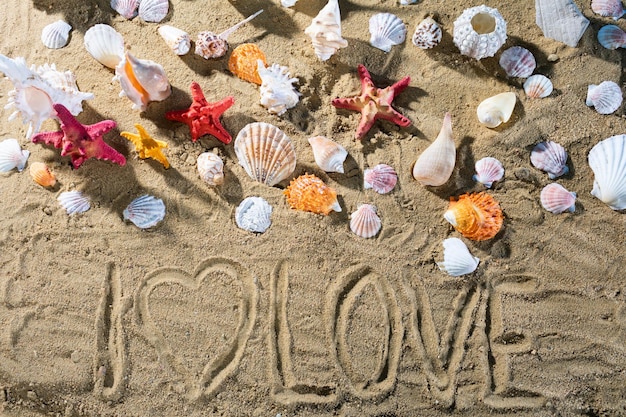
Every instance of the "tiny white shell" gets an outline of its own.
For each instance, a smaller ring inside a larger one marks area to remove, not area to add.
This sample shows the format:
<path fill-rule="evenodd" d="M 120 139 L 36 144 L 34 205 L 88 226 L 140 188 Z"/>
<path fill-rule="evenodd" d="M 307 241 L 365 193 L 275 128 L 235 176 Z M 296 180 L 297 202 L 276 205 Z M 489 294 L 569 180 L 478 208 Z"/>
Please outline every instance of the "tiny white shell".
<path fill-rule="evenodd" d="M 109 68 L 114 69 L 124 57 L 124 41 L 122 36 L 110 26 L 105 24 L 96 24 L 87 30 L 84 36 L 84 43 L 85 47 L 92 57 L 102 64 Z"/>
<path fill-rule="evenodd" d="M 329 59 L 340 48 L 344 48 L 348 46 L 348 42 L 341 37 L 341 18 L 338 0 L 329 0 L 312 21 L 310 25 L 305 29 L 305 33 L 311 38 L 316 55 L 320 60 L 325 61 Z"/>
<path fill-rule="evenodd" d="M 586 106 L 593 106 L 598 113 L 603 114 L 610 114 L 616 111 L 621 106 L 623 98 L 622 91 L 618 84 L 612 81 L 604 81 L 598 85 L 589 85 L 586 100 Z"/>
<path fill-rule="evenodd" d="M 326 172 L 331 172 L 344 173 L 343 163 L 347 157 L 348 153 L 343 146 L 323 136 L 316 136 L 308 139 L 313 151 L 314 158 L 317 165 Z"/>
<path fill-rule="evenodd" d="M 500 161 L 495 158 L 491 157 L 485 157 L 476 162 L 475 167 L 477 173 L 473 177 L 474 180 L 482 184 L 487 188 L 491 188 L 493 183 L 502 179 L 504 175 L 504 170 L 503 166 Z"/>
<path fill-rule="evenodd" d="M 18 141 L 13 138 L 8 138 L 0 142 L 0 172 L 8 172 L 15 168 L 21 172 L 24 168 L 30 153 L 28 150 L 22 150 Z"/>
<path fill-rule="evenodd" d="M 224 181 L 224 176 L 223 169 L 224 165 L 222 159 L 217 155 L 211 152 L 204 152 L 199 155 L 197 159 L 197 168 L 201 179 L 211 186 L 221 185 Z"/>
<path fill-rule="evenodd" d="M 518 46 L 514 46 L 507 49 L 500 55 L 499 63 L 509 77 L 515 77 L 526 78 L 531 76 L 536 67 L 536 61 L 532 53 L 525 48 Z"/>
<path fill-rule="evenodd" d="M 621 0 L 591 0 L 591 9 L 596 13 L 604 17 L 611 17 L 616 20 L 623 16 L 625 13 Z"/>
<path fill-rule="evenodd" d="M 449 275 L 454 277 L 465 275 L 474 272 L 478 266 L 480 260 L 472 255 L 463 241 L 457 238 L 449 238 L 443 241 L 444 253 L 444 261 L 437 263 L 438 267 Z"/>
<path fill-rule="evenodd" d="M 68 191 L 60 193 L 57 199 L 60 205 L 64 208 L 68 215 L 78 214 L 86 212 L 90 209 L 90 199 L 81 192 L 79 191 Z"/>
<path fill-rule="evenodd" d="M 386 164 L 377 164 L 374 168 L 364 170 L 364 189 L 372 189 L 380 194 L 385 194 L 391 191 L 397 183 L 397 174 L 393 167 Z"/>
<path fill-rule="evenodd" d="M 381 229 L 382 223 L 376 212 L 376 207 L 369 204 L 362 204 L 357 207 L 357 210 L 350 215 L 350 230 L 359 237 L 366 238 L 374 237 Z"/>
<path fill-rule="evenodd" d="M 267 108 L 270 113 L 280 115 L 284 114 L 287 110 L 294 107 L 299 101 L 300 95 L 295 89 L 293 83 L 297 82 L 298 78 L 291 78 L 288 67 L 274 64 L 266 68 L 262 60 L 257 60 L 257 71 L 261 80 L 260 93 L 261 97 L 260 101 L 263 106 Z"/>
<path fill-rule="evenodd" d="M 137 198 L 130 203 L 123 212 L 123 216 L 124 220 L 130 221 L 138 227 L 144 229 L 152 227 L 159 223 L 165 217 L 165 206 L 162 200 L 150 195 L 144 195 Z"/>
<path fill-rule="evenodd" d="M 588 157 L 589 165 L 594 173 L 595 177 L 591 194 L 605 203 L 614 210 L 622 210 L 626 209 L 626 135 L 618 135 L 612 136 L 596 144 L 590 151 Z"/>
<path fill-rule="evenodd" d="M 543 188 L 540 194 L 540 200 L 543 208 L 552 213 L 557 214 L 563 213 L 564 211 L 574 212 L 575 210 L 576 193 L 569 191 L 559 184 L 557 183 L 551 183 Z"/>
<path fill-rule="evenodd" d="M 181 56 L 186 54 L 189 52 L 191 45 L 190 37 L 188 33 L 184 31 L 173 26 L 167 25 L 163 25 L 158 28 L 158 32 L 175 54 Z"/>
<path fill-rule="evenodd" d="M 552 93 L 553 89 L 552 82 L 548 78 L 540 74 L 536 74 L 529 77 L 524 83 L 523 87 L 527 97 L 532 98 L 544 98 L 548 96 Z"/>
<path fill-rule="evenodd" d="M 412 38 L 412 43 L 420 49 L 430 49 L 439 44 L 442 38 L 442 30 L 435 20 L 430 17 L 427 17 L 417 25 Z"/>
<path fill-rule="evenodd" d="M 161 22 L 167 15 L 169 11 L 169 0 L 141 0 L 139 6 L 138 13 L 140 18 L 146 22 Z"/>
<path fill-rule="evenodd" d="M 487 57 L 493 56 L 505 42 L 507 38 L 506 32 L 507 28 L 506 22 L 497 9 L 489 7 L 485 5 L 478 6 L 466 9 L 454 22 L 453 41 L 462 54 L 478 60 Z"/>
<path fill-rule="evenodd" d="M 580 39 L 589 25 L 589 21 L 581 12 L 573 0 L 535 0 L 536 19 L 536 23 L 541 29 L 545 37 L 562 42 L 571 47 L 576 47 Z"/>
<path fill-rule="evenodd" d="M 137 14 L 137 9 L 139 6 L 139 0 L 111 0 L 110 5 L 112 9 L 113 9 L 122 16 L 127 19 L 133 19 Z"/>
<path fill-rule="evenodd" d="M 614 50 L 618 48 L 622 48 L 626 47 L 626 33 L 619 27 L 615 25 L 605 25 L 598 31 L 597 38 L 599 42 L 604 48 Z"/>
<path fill-rule="evenodd" d="M 553 179 L 566 174 L 570 171 L 567 165 L 566 166 L 568 155 L 564 147 L 557 143 L 552 141 L 545 141 L 537 144 L 531 152 L 531 163 L 537 168 L 548 173 L 549 179 Z"/>
<path fill-rule="evenodd" d="M 392 46 L 401 44 L 405 41 L 407 31 L 406 26 L 400 18 L 390 13 L 377 13 L 370 18 L 369 23 L 369 30 L 371 35 L 370 40 L 371 45 L 386 52 L 390 51 Z"/>
<path fill-rule="evenodd" d="M 498 126 L 502 123 L 508 122 L 513 112 L 516 102 L 516 95 L 512 92 L 504 92 L 488 98 L 482 101 L 477 108 L 477 115 L 480 122 L 490 128 L 494 128 Z"/>
<path fill-rule="evenodd" d="M 272 206 L 264 199 L 260 197 L 248 197 L 243 200 L 235 210 L 235 220 L 238 227 L 249 232 L 263 233 L 270 227 L 271 223 Z"/>
<path fill-rule="evenodd" d="M 67 45 L 69 38 L 69 32 L 71 31 L 72 27 L 67 23 L 62 20 L 59 20 L 44 27 L 42 31 L 41 38 L 42 43 L 47 47 L 51 49 L 56 49 L 61 48 Z"/>

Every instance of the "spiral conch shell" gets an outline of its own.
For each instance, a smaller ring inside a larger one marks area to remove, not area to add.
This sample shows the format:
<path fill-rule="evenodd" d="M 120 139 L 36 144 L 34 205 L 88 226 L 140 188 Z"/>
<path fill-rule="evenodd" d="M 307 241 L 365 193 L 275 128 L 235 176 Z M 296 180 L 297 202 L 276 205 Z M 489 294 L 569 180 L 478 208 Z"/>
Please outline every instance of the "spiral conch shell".
<path fill-rule="evenodd" d="M 115 76 L 112 80 L 119 80 L 123 91 L 120 93 L 120 97 L 126 96 L 131 100 L 133 109 L 137 109 L 141 111 L 145 111 L 149 102 L 154 101 L 162 101 L 171 95 L 171 86 L 163 68 L 160 64 L 152 61 L 135 58 L 130 52 L 126 52 L 125 57 L 115 68 Z"/>
<path fill-rule="evenodd" d="M 332 211 L 341 212 L 342 210 L 337 200 L 337 195 L 335 190 L 327 185 L 319 178 L 314 175 L 309 174 L 305 174 L 291 181 L 290 185 L 283 191 L 291 208 L 314 213 L 327 215 Z"/>
<path fill-rule="evenodd" d="M 313 19 L 311 24 L 305 30 L 305 34 L 311 37 L 316 56 L 322 61 L 326 61 L 340 48 L 344 48 L 348 46 L 348 42 L 341 37 L 341 20 L 338 0 L 329 0 L 327 4 L 321 9 L 317 16 Z"/>
<path fill-rule="evenodd" d="M 452 198 L 448 209 L 443 216 L 460 233 L 467 238 L 478 241 L 487 240 L 493 238 L 501 229 L 503 222 L 503 216 L 502 211 L 497 201 L 490 195 L 484 192 L 461 195 L 457 202 Z"/>
<path fill-rule="evenodd" d="M 339 144 L 323 136 L 316 136 L 308 139 L 308 141 L 312 147 L 315 161 L 320 168 L 327 172 L 333 172 L 344 173 L 344 169 L 343 164 L 348 154 L 345 148 Z"/>
<path fill-rule="evenodd" d="M 440 133 L 436 139 L 419 157 L 413 167 L 412 173 L 413 177 L 423 185 L 436 186 L 440 186 L 447 182 L 451 175 L 455 166 L 456 154 L 454 139 L 452 133 L 451 114 L 446 112 Z"/>

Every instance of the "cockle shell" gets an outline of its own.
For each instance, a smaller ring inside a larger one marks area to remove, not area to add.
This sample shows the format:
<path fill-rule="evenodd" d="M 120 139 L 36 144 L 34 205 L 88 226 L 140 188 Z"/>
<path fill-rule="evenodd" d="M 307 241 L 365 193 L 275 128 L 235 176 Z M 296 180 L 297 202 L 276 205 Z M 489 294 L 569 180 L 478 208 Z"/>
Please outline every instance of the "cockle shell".
<path fill-rule="evenodd" d="M 238 227 L 249 232 L 263 233 L 271 226 L 271 220 L 272 206 L 264 199 L 260 197 L 248 197 L 243 200 L 235 210 L 235 220 Z"/>
<path fill-rule="evenodd" d="M 604 48 L 614 50 L 618 48 L 626 48 L 626 33 L 619 27 L 615 25 L 605 25 L 598 31 L 597 38 L 599 42 Z"/>
<path fill-rule="evenodd" d="M 589 165 L 594 173 L 595 177 L 591 194 L 605 203 L 614 210 L 622 210 L 626 209 L 626 135 L 618 135 L 612 136 L 596 144 L 590 151 L 588 157 Z"/>
<path fill-rule="evenodd" d="M 553 84 L 548 78 L 540 74 L 536 74 L 531 76 L 525 81 L 523 85 L 526 96 L 530 98 L 543 98 L 548 97 L 552 93 L 553 89 Z"/>
<path fill-rule="evenodd" d="M 224 166 L 222 159 L 217 155 L 211 152 L 204 152 L 199 155 L 197 159 L 197 168 L 201 179 L 211 186 L 215 186 L 223 184 L 224 180 L 224 174 L 223 170 Z"/>
<path fill-rule="evenodd" d="M 503 223 L 503 216 L 502 211 L 497 201 L 491 196 L 483 191 L 479 193 L 467 194 L 461 195 L 456 202 L 452 197 L 448 208 L 443 217 L 459 232 L 467 238 L 479 241 L 491 239 L 500 231 Z"/>
<path fill-rule="evenodd" d="M 189 52 L 191 45 L 190 37 L 188 33 L 184 31 L 173 26 L 167 25 L 163 25 L 158 28 L 158 32 L 163 39 L 173 52 L 177 55 L 181 56 L 186 54 Z"/>
<path fill-rule="evenodd" d="M 134 18 L 137 14 L 137 10 L 139 6 L 139 0 L 111 0 L 110 4 L 111 8 L 125 18 L 130 19 Z"/>
<path fill-rule="evenodd" d="M 115 71 L 116 74 L 113 80 L 117 80 L 121 83 L 122 90 L 120 97 L 126 96 L 133 104 L 131 108 L 145 111 L 149 102 L 154 101 L 162 101 L 171 95 L 171 87 L 168 79 L 162 66 L 154 61 L 135 58 L 130 52 L 127 52 L 124 59 L 116 66 Z"/>
<path fill-rule="evenodd" d="M 564 211 L 574 212 L 575 210 L 576 193 L 569 191 L 559 184 L 557 183 L 551 183 L 543 188 L 540 194 L 540 200 L 543 208 L 552 213 L 557 214 L 563 213 Z"/>
<path fill-rule="evenodd" d="M 298 78 L 290 78 L 289 68 L 275 64 L 267 68 L 262 60 L 257 60 L 257 71 L 261 81 L 260 93 L 261 97 L 260 101 L 263 106 L 267 108 L 269 112 L 280 116 L 299 102 L 300 95 L 295 89 L 293 83 L 297 82 Z"/>
<path fill-rule="evenodd" d="M 323 61 L 329 60 L 330 56 L 334 55 L 339 48 L 344 48 L 348 46 L 348 42 L 341 37 L 341 20 L 338 0 L 329 0 L 327 4 L 322 8 L 318 14 L 312 21 L 310 25 L 305 29 L 305 33 L 311 38 L 315 53 L 318 58 Z"/>
<path fill-rule="evenodd" d="M 169 0 L 141 0 L 139 4 L 138 13 L 140 18 L 146 22 L 161 22 L 167 15 L 169 11 Z"/>
<path fill-rule="evenodd" d="M 507 39 L 507 26 L 506 22 L 498 10 L 484 5 L 480 5 L 465 10 L 454 22 L 453 39 L 454 43 L 459 49 L 462 54 L 478 60 L 487 57 L 494 56 Z"/>
<path fill-rule="evenodd" d="M 508 122 L 513 112 L 516 102 L 516 95 L 512 92 L 504 92 L 488 98 L 482 101 L 477 108 L 477 113 L 478 119 L 481 123 L 490 128 L 494 128 L 498 126 L 502 123 Z"/>
<path fill-rule="evenodd" d="M 612 81 L 604 81 L 598 85 L 589 85 L 586 100 L 586 106 L 593 106 L 598 113 L 603 114 L 610 114 L 616 111 L 621 106 L 623 98 L 622 91 L 618 84 Z"/>
<path fill-rule="evenodd" d="M 28 150 L 22 150 L 20 145 L 17 139 L 9 138 L 0 142 L 0 172 L 8 172 L 16 168 L 21 172 L 25 166 L 30 153 Z"/>
<path fill-rule="evenodd" d="M 42 43 L 48 48 L 52 49 L 56 49 L 61 48 L 67 45 L 69 38 L 69 33 L 73 27 L 61 19 L 44 27 L 42 31 L 41 38 Z"/>
<path fill-rule="evenodd" d="M 290 138 L 281 130 L 272 124 L 261 122 L 257 122 L 246 125 L 238 134 L 234 143 L 234 147 L 239 163 L 253 180 L 272 186 L 289 177 L 294 172 L 296 165 L 296 158 L 295 149 Z"/>
<path fill-rule="evenodd" d="M 537 144 L 533 149 L 531 153 L 531 163 L 537 168 L 548 173 L 550 180 L 569 173 L 569 169 L 567 165 L 568 154 L 564 147 L 557 143 L 552 141 L 546 141 Z"/>
<path fill-rule="evenodd" d="M 591 9 L 596 13 L 604 17 L 611 17 L 616 20 L 623 16 L 625 13 L 621 0 L 591 0 Z"/>
<path fill-rule="evenodd" d="M 571 47 L 576 47 L 578 42 L 589 25 L 589 21 L 580 11 L 573 0 L 535 0 L 536 18 L 536 23 L 541 29 L 545 37 L 562 42 Z"/>
<path fill-rule="evenodd" d="M 241 79 L 260 85 L 262 84 L 262 80 L 258 72 L 258 60 L 262 60 L 264 68 L 267 64 L 265 55 L 257 45 L 249 43 L 238 45 L 232 52 L 228 62 L 228 67 L 231 72 Z"/>
<path fill-rule="evenodd" d="M 155 226 L 164 218 L 166 211 L 165 206 L 162 200 L 150 195 L 143 195 L 132 201 L 123 211 L 123 220 L 131 222 L 141 229 L 146 229 Z"/>
<path fill-rule="evenodd" d="M 445 184 L 450 177 L 455 166 L 456 154 L 455 142 L 452 133 L 451 114 L 446 112 L 442 127 L 437 137 L 433 143 L 424 150 L 415 163 L 412 170 L 413 177 L 423 185 L 438 186 Z"/>
<path fill-rule="evenodd" d="M 91 208 L 90 201 L 89 197 L 85 195 L 82 192 L 74 190 L 76 191 L 68 191 L 60 193 L 57 199 L 59 203 L 67 213 L 69 215 L 78 214 L 83 213 L 87 211 Z"/>
<path fill-rule="evenodd" d="M 359 237 L 366 238 L 374 237 L 381 229 L 382 223 L 376 212 L 376 207 L 370 204 L 362 204 L 357 207 L 357 210 L 350 215 L 350 230 Z"/>
<path fill-rule="evenodd" d="M 84 37 L 84 46 L 91 56 L 103 65 L 109 68 L 114 69 L 124 58 L 124 41 L 122 36 L 110 26 L 105 24 L 96 24 L 86 31 Z"/>
<path fill-rule="evenodd" d="M 372 189 L 380 194 L 385 194 L 391 191 L 397 183 L 397 174 L 393 167 L 386 164 L 378 164 L 373 168 L 364 170 L 364 189 Z"/>
<path fill-rule="evenodd" d="M 525 48 L 518 46 L 514 46 L 507 49 L 500 55 L 499 63 L 509 77 L 515 77 L 526 78 L 531 76 L 536 67 L 536 61 L 532 53 Z"/>
<path fill-rule="evenodd" d="M 328 215 L 332 211 L 341 212 L 342 210 L 337 200 L 337 195 L 335 190 L 327 185 L 319 178 L 311 174 L 304 174 L 292 180 L 287 188 L 283 191 L 290 207 L 294 209 L 320 214 Z"/>
<path fill-rule="evenodd" d="M 315 161 L 318 166 L 323 170 L 327 172 L 333 172 L 344 173 L 343 163 L 347 157 L 348 153 L 344 147 L 337 143 L 323 136 L 316 136 L 308 139 L 308 141 L 312 148 Z"/>
<path fill-rule="evenodd" d="M 449 275 L 456 277 L 469 274 L 475 271 L 478 266 L 480 260 L 472 255 L 463 241 L 457 238 L 449 238 L 443 241 L 444 253 L 444 261 L 437 263 L 438 267 Z"/>
<path fill-rule="evenodd" d="M 53 187 L 56 183 L 56 179 L 55 175 L 51 172 L 49 168 L 45 163 L 41 162 L 36 162 L 29 164 L 30 166 L 29 171 L 31 176 L 36 183 L 44 187 Z"/>
<path fill-rule="evenodd" d="M 195 54 L 207 59 L 219 58 L 225 55 L 229 48 L 228 37 L 240 27 L 254 18 L 264 11 L 262 9 L 219 34 L 209 31 L 203 31 L 198 34 L 196 42 Z"/>
<path fill-rule="evenodd" d="M 504 175 L 504 168 L 501 162 L 495 158 L 491 157 L 485 157 L 476 162 L 475 167 L 476 173 L 473 177 L 474 180 L 482 184 L 490 189 L 493 183 L 502 179 Z"/>
<path fill-rule="evenodd" d="M 412 43 L 420 49 L 430 49 L 439 44 L 442 38 L 442 30 L 435 20 L 430 17 L 427 17 L 418 24 L 412 37 Z"/>
<path fill-rule="evenodd" d="M 392 46 L 401 44 L 405 41 L 407 30 L 406 26 L 400 18 L 390 13 L 377 13 L 371 17 L 369 21 L 370 41 L 371 45 L 385 52 L 389 52 Z"/>

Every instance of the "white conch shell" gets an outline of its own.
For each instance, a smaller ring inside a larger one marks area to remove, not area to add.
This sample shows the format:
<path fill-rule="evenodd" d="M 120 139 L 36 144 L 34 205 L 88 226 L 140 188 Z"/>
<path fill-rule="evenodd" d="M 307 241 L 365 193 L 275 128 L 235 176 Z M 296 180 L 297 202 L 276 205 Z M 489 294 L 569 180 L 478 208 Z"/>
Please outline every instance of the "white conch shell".
<path fill-rule="evenodd" d="M 133 56 L 130 52 L 127 52 L 124 59 L 116 66 L 113 81 L 117 80 L 121 83 L 122 90 L 120 97 L 126 96 L 133 102 L 132 108 L 145 111 L 149 102 L 154 101 L 162 101 L 171 95 L 171 87 L 168 79 L 162 66 L 154 61 L 138 59 Z"/>
<path fill-rule="evenodd" d="M 246 231 L 258 233 L 264 233 L 271 225 L 271 219 L 272 207 L 266 200 L 261 197 L 248 197 L 243 200 L 235 210 L 235 219 L 237 226 Z"/>
<path fill-rule="evenodd" d="M 138 13 L 140 18 L 146 22 L 161 22 L 167 15 L 169 11 L 169 0 L 141 0 L 139 4 Z"/>
<path fill-rule="evenodd" d="M 157 225 L 164 217 L 166 213 L 165 203 L 162 200 L 150 195 L 144 195 L 137 198 L 130 203 L 123 212 L 123 219 L 130 221 L 138 227 L 142 229 L 146 229 Z"/>
<path fill-rule="evenodd" d="M 479 60 L 486 57 L 494 56 L 495 54 L 505 42 L 507 38 L 506 32 L 507 28 L 506 22 L 497 9 L 482 5 L 467 9 L 454 21 L 453 39 L 454 43 L 459 49 L 462 54 L 473 58 Z"/>
<path fill-rule="evenodd" d="M 87 30 L 84 36 L 84 45 L 91 56 L 103 65 L 109 68 L 114 69 L 124 57 L 124 41 L 122 36 L 110 26 L 105 24 L 96 24 Z"/>
<path fill-rule="evenodd" d="M 405 41 L 407 30 L 406 26 L 400 18 L 390 13 L 377 13 L 370 18 L 369 23 L 369 30 L 371 35 L 370 40 L 371 45 L 385 52 L 389 52 L 392 46 L 401 44 Z"/>
<path fill-rule="evenodd" d="M 477 115 L 480 122 L 490 128 L 494 128 L 498 126 L 502 123 L 507 123 L 511 116 L 516 103 L 516 97 L 514 92 L 504 92 L 488 98 L 481 102 L 477 108 Z"/>
<path fill-rule="evenodd" d="M 298 103 L 300 95 L 294 88 L 293 83 L 297 82 L 298 78 L 291 78 L 288 67 L 275 64 L 266 68 L 262 60 L 258 59 L 257 62 L 258 67 L 257 71 L 262 81 L 260 88 L 260 93 L 261 97 L 260 101 L 263 106 L 267 108 L 269 112 L 280 116 Z"/>
<path fill-rule="evenodd" d="M 614 210 L 622 210 L 626 209 L 626 135 L 621 134 L 609 137 L 595 145 L 590 151 L 588 157 L 588 162 L 595 176 L 591 194 L 610 206 Z"/>
<path fill-rule="evenodd" d="M 366 238 L 374 237 L 381 229 L 382 223 L 376 212 L 376 207 L 370 204 L 362 204 L 357 207 L 357 210 L 350 215 L 350 230 L 359 237 Z"/>
<path fill-rule="evenodd" d="M 69 33 L 73 27 L 61 19 L 44 27 L 42 31 L 41 38 L 42 43 L 47 47 L 51 49 L 56 49 L 61 48 L 67 45 L 69 38 Z"/>
<path fill-rule="evenodd" d="M 456 155 L 456 151 L 454 139 L 452 133 L 451 114 L 446 112 L 441 130 L 435 141 L 420 155 L 413 167 L 412 173 L 413 177 L 423 185 L 438 186 L 445 184 L 451 176 L 455 165 Z"/>
<path fill-rule="evenodd" d="M 439 268 L 447 273 L 451 276 L 460 276 L 474 272 L 478 266 L 480 260 L 472 255 L 463 241 L 457 238 L 449 238 L 443 241 L 444 253 L 444 261 L 436 263 Z"/>
<path fill-rule="evenodd" d="M 562 42 L 571 47 L 576 47 L 580 39 L 589 25 L 589 21 L 580 11 L 573 0 L 535 0 L 536 16 L 536 23 L 542 30 L 545 37 L 553 39 Z"/>
<path fill-rule="evenodd" d="M 181 56 L 186 54 L 189 52 L 191 45 L 190 37 L 188 33 L 184 31 L 173 26 L 167 25 L 163 25 L 158 28 L 158 32 L 170 48 L 175 54 Z"/>
<path fill-rule="evenodd" d="M 68 215 L 78 214 L 83 213 L 87 211 L 91 208 L 90 201 L 89 197 L 85 195 L 82 192 L 74 190 L 76 191 L 68 191 L 60 193 L 57 199 L 60 205 L 64 208 Z"/>
<path fill-rule="evenodd" d="M 315 161 L 318 166 L 326 172 L 333 172 L 344 173 L 343 164 L 348 154 L 344 147 L 337 143 L 323 136 L 316 136 L 308 139 L 313 151 Z"/>
<path fill-rule="evenodd" d="M 323 61 L 327 60 L 340 48 L 344 48 L 348 46 L 348 42 L 341 37 L 341 20 L 338 0 L 329 0 L 327 4 L 321 9 L 317 16 L 313 19 L 311 24 L 305 30 L 305 34 L 311 37 L 316 56 Z"/>
<path fill-rule="evenodd" d="M 8 172 L 15 168 L 21 172 L 25 166 L 30 153 L 28 150 L 22 150 L 18 141 L 13 138 L 8 138 L 0 142 L 0 172 Z"/>
<path fill-rule="evenodd" d="M 224 166 L 222 159 L 214 153 L 210 152 L 204 152 L 199 155 L 197 159 L 197 168 L 201 179 L 211 186 L 220 185 L 224 183 L 224 174 L 223 170 Z"/>

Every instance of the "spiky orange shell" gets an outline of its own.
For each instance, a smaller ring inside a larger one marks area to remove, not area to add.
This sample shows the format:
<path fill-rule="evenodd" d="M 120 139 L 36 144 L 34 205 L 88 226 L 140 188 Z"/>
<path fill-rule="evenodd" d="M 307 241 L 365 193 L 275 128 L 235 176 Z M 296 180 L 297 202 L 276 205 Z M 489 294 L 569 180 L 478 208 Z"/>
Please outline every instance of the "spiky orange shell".
<path fill-rule="evenodd" d="M 229 70 L 240 78 L 246 81 L 261 85 L 262 81 L 257 70 L 258 67 L 257 60 L 261 59 L 266 67 L 267 65 L 265 54 L 264 54 L 257 45 L 250 43 L 246 43 L 238 46 L 233 50 L 228 63 Z"/>
<path fill-rule="evenodd" d="M 51 172 L 49 168 L 45 163 L 41 162 L 35 162 L 30 165 L 29 171 L 34 181 L 40 185 L 44 187 L 53 187 L 56 183 L 56 179 L 55 175 Z"/>
<path fill-rule="evenodd" d="M 321 214 L 328 215 L 334 208 L 337 204 L 337 198 L 336 191 L 332 188 L 328 186 L 319 178 L 314 175 L 306 174 L 293 179 L 290 184 L 283 192 L 286 195 L 287 201 L 291 208 Z"/>
<path fill-rule="evenodd" d="M 487 240 L 493 238 L 501 229 L 503 222 L 503 214 L 498 202 L 490 195 L 484 192 L 468 194 L 461 195 L 457 202 L 452 197 L 448 210 L 444 216 L 462 235 L 470 239 L 478 241 Z"/>

